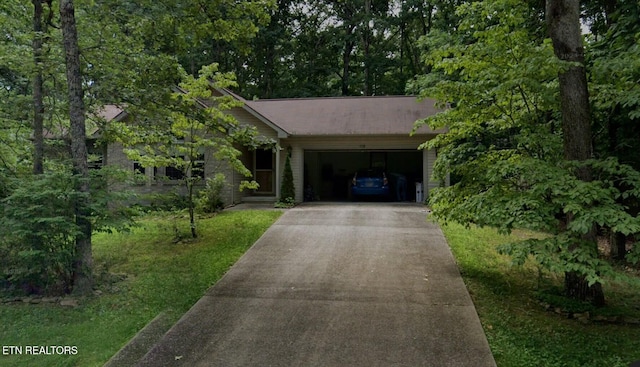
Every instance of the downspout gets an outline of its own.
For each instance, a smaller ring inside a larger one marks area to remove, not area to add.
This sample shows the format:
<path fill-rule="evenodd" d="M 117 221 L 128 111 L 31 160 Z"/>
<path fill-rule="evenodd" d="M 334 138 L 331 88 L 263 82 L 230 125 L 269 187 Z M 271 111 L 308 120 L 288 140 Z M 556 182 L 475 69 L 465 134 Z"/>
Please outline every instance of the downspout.
<path fill-rule="evenodd" d="M 282 149 L 280 147 L 281 140 L 279 138 L 276 147 L 276 152 L 275 173 L 276 177 L 275 182 L 276 186 L 275 187 L 275 192 L 276 200 L 279 200 L 281 195 L 280 188 L 281 190 L 281 185 L 282 175 L 280 167 L 281 167 L 281 153 Z"/>

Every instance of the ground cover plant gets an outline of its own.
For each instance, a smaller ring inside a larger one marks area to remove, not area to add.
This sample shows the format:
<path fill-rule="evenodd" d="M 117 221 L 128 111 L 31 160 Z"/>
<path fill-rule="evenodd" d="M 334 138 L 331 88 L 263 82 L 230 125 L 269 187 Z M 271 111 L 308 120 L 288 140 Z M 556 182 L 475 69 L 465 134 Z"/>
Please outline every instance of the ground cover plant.
<path fill-rule="evenodd" d="M 607 279 L 603 285 L 608 295 L 606 307 L 596 308 L 589 303 L 572 301 L 560 296 L 563 279 L 562 274 L 555 274 L 543 271 L 531 260 L 523 266 L 512 266 L 510 258 L 497 252 L 497 246 L 509 240 L 508 236 L 499 235 L 495 229 L 463 226 L 451 223 L 442 227 L 454 254 L 466 285 L 472 297 L 498 367 L 548 366 L 579 367 L 627 367 L 634 361 L 640 360 L 640 325 L 634 323 L 640 319 L 640 285 L 636 282 L 620 284 Z M 516 231 L 510 236 L 522 239 L 533 235 L 529 233 Z M 632 269 L 619 266 L 616 271 L 629 274 Z"/>
<path fill-rule="evenodd" d="M 101 366 L 139 330 L 161 312 L 173 323 L 196 302 L 212 284 L 216 282 L 280 215 L 280 211 L 235 211 L 201 219 L 198 239 L 190 239 L 189 222 L 172 214 L 156 214 L 143 218 L 131 233 L 94 234 L 94 252 L 98 290 L 94 296 L 77 299 L 78 307 L 64 307 L 56 303 L 29 304 L 23 300 L 0 304 L 0 336 L 3 346 L 63 346 L 76 347 L 78 354 L 61 356 L 47 355 L 0 355 L 0 366 Z M 175 230 L 184 235 L 177 236 L 188 240 L 177 243 Z"/>

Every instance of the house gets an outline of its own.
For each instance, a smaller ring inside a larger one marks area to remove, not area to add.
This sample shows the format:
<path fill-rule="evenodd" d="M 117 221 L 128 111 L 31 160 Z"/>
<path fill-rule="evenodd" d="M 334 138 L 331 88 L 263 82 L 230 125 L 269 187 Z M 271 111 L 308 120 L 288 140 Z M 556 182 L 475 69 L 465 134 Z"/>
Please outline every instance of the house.
<path fill-rule="evenodd" d="M 242 159 L 260 185 L 258 190 L 239 192 L 238 185 L 245 177 L 224 168 L 228 183 L 224 196 L 225 204 L 254 201 L 277 201 L 286 157 L 290 154 L 297 203 L 311 197 L 315 200 L 345 200 L 349 198 L 349 186 L 355 171 L 363 168 L 378 167 L 399 177 L 404 177 L 408 183 L 406 200 L 415 200 L 415 183 L 424 183 L 424 196 L 428 196 L 429 191 L 441 183 L 432 180 L 433 165 L 436 157 L 434 150 L 418 150 L 419 145 L 445 131 L 432 131 L 426 126 L 421 127 L 414 135 L 409 136 L 415 121 L 435 114 L 440 111 L 430 99 L 419 101 L 413 96 L 347 97 L 247 100 L 227 90 L 216 90 L 219 94 L 229 95 L 243 102 L 243 107 L 234 108 L 230 111 L 240 123 L 254 125 L 262 136 L 275 140 L 281 149 L 276 153 L 271 149 L 244 150 Z M 175 187 L 177 181 L 156 179 L 163 176 L 170 178 L 175 173 L 169 168 L 161 167 L 146 169 L 135 162 L 129 161 L 118 144 L 109 144 L 105 164 L 116 164 L 131 170 L 138 170 L 148 178 L 137 190 L 142 193 L 165 192 Z M 103 108 L 102 116 L 106 121 L 126 118 L 126 112 L 112 106 Z M 209 177 L 221 170 L 206 153 L 203 163 L 205 175 Z"/>

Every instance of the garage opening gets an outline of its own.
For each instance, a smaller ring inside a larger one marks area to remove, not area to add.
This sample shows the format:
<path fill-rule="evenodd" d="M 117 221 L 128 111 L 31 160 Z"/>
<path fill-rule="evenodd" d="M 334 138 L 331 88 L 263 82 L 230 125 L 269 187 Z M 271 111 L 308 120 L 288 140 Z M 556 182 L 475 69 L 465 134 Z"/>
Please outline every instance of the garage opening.
<path fill-rule="evenodd" d="M 316 151 L 305 151 L 304 158 L 304 195 L 305 201 L 351 201 L 350 188 L 355 171 L 371 168 L 384 170 L 388 176 L 391 194 L 388 199 L 394 201 L 415 201 L 415 182 L 422 182 L 423 172 L 422 151 L 412 150 L 377 150 L 355 151 Z"/>

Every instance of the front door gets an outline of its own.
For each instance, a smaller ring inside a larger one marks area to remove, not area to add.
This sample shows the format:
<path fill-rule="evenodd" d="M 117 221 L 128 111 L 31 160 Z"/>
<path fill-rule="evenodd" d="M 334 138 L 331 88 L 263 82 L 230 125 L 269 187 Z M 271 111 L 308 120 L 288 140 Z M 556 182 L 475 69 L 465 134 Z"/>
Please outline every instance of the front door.
<path fill-rule="evenodd" d="M 271 149 L 258 149 L 255 151 L 254 168 L 254 175 L 256 182 L 260 185 L 256 192 L 258 194 L 275 194 L 274 187 L 274 169 L 275 155 Z"/>

